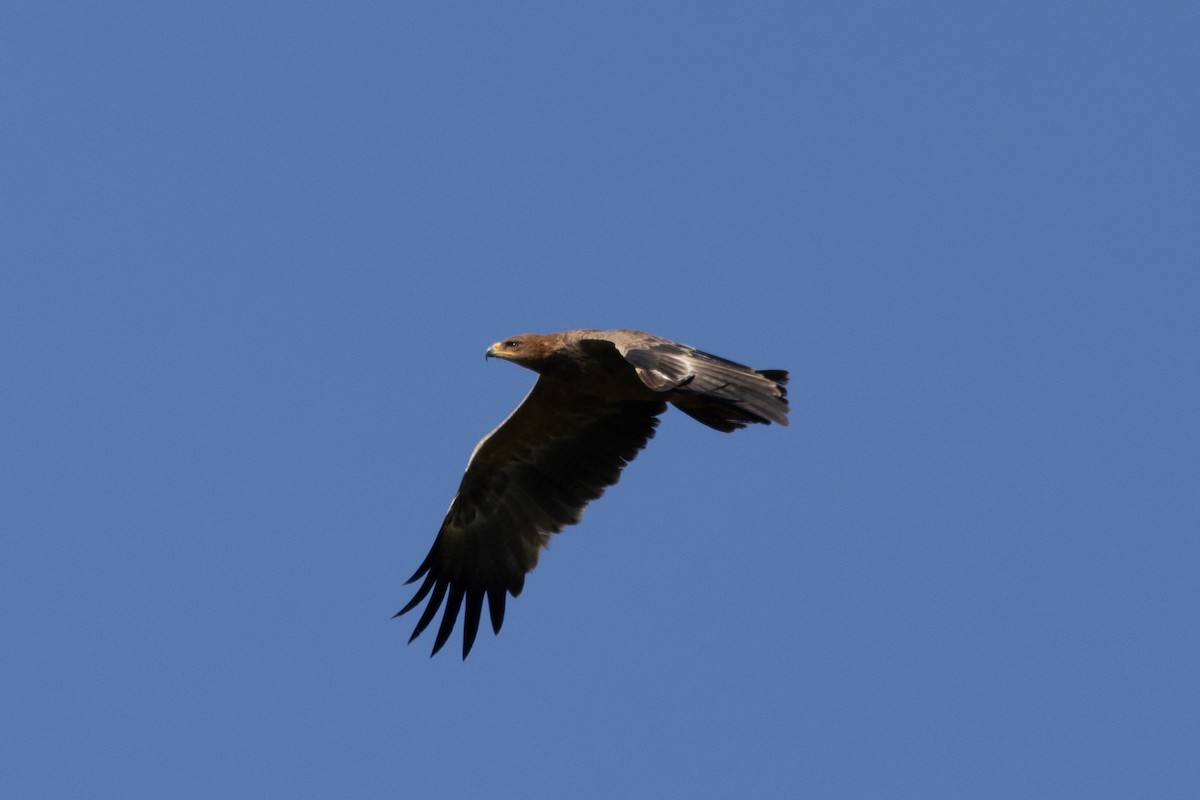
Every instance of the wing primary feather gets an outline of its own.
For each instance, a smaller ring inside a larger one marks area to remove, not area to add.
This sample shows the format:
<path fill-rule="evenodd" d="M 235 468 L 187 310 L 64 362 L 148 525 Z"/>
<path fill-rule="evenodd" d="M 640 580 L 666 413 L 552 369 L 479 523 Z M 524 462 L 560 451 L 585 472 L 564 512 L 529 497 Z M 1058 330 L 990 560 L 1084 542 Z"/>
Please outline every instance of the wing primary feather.
<path fill-rule="evenodd" d="M 435 575 L 430 571 L 423 583 L 414 596 L 394 617 L 398 617 L 415 608 L 428 593 L 436 581 Z M 419 573 L 408 582 L 410 583 L 418 577 L 419 577 Z"/>
<path fill-rule="evenodd" d="M 506 590 L 502 587 L 491 587 L 487 592 L 490 620 L 495 634 L 499 633 L 503 623 L 505 613 L 506 595 Z"/>
<path fill-rule="evenodd" d="M 435 640 L 431 656 L 436 654 L 444 645 L 452 632 L 461 607 L 465 592 L 461 586 L 452 584 L 446 602 L 446 607 Z"/>
<path fill-rule="evenodd" d="M 480 589 L 474 589 L 466 593 L 465 602 L 463 641 L 463 651 L 462 656 L 465 661 L 472 647 L 478 631 L 484 598 L 484 591 Z"/>
<path fill-rule="evenodd" d="M 407 585 L 414 582 L 424 574 L 430 570 L 433 556 L 433 549 L 429 553 L 418 568 L 410 578 L 404 583 Z"/>
<path fill-rule="evenodd" d="M 409 640 L 410 643 L 421 634 L 430 623 L 440 607 L 449 585 L 449 581 L 443 579 L 436 582 L 432 595 Z"/>
<path fill-rule="evenodd" d="M 787 385 L 789 374 L 787 370 L 759 370 L 760 374 L 777 383 L 781 385 Z"/>

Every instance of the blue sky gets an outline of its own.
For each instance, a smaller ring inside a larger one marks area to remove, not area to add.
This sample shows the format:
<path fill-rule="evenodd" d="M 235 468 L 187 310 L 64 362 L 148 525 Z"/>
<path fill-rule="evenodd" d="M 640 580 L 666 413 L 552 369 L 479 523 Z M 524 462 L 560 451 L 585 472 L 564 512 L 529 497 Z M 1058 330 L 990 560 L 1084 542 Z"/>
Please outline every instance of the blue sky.
<path fill-rule="evenodd" d="M 0 366 L 1 773 L 12 797 L 1116 797 L 1191 798 L 1200 793 L 1200 408 L 1200 99 L 1200 15 L 1193 4 L 337 4 L 15 4 L 0 24 Z M 743 362 L 792 371 L 792 425 L 719 435 L 674 412 L 617 485 L 545 553 L 497 638 L 483 631 L 468 662 L 405 644 L 413 621 L 395 621 L 473 447 L 527 392 L 532 373 L 481 357 L 502 336 L 594 326 L 643 328 Z"/>

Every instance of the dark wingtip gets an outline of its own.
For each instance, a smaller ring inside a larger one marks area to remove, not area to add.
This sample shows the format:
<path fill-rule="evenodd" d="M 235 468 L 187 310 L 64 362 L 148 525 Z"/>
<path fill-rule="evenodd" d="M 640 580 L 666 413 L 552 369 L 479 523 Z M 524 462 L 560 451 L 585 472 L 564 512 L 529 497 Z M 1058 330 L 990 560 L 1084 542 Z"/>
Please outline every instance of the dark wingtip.
<path fill-rule="evenodd" d="M 436 581 L 427 606 L 419 619 L 409 640 L 410 644 L 421 634 L 430 623 L 440 607 L 449 584 L 444 581 Z M 410 606 L 414 604 L 410 601 Z"/>
<path fill-rule="evenodd" d="M 433 587 L 435 579 L 432 573 L 430 573 L 423 584 L 419 588 L 415 594 L 410 600 L 395 616 L 400 616 L 410 611 L 420 603 Z"/>
<path fill-rule="evenodd" d="M 420 565 L 410 578 L 405 581 L 405 585 L 411 584 L 430 571 L 433 562 L 434 556 L 437 546 L 436 541 L 434 546 L 429 552 Z"/>
<path fill-rule="evenodd" d="M 466 593 L 465 604 L 462 658 L 465 660 L 473 645 L 478 631 L 484 598 L 484 591 L 476 589 Z"/>
<path fill-rule="evenodd" d="M 433 652 L 438 652 L 448 640 L 456 623 L 465 594 L 462 586 L 452 585 L 447 598 L 444 613 L 435 640 Z"/>
<path fill-rule="evenodd" d="M 499 633 L 504 619 L 507 593 L 512 592 L 514 596 L 520 592 L 524 582 L 524 575 L 510 587 L 495 587 L 468 591 L 444 579 L 440 580 L 431 572 L 427 572 L 424 581 L 410 601 L 391 618 L 397 618 L 411 611 L 424 601 L 427 603 L 408 640 L 409 645 L 416 640 L 429 626 L 440 610 L 442 615 L 430 655 L 435 655 L 445 646 L 452 634 L 460 612 L 465 608 L 464 617 L 462 659 L 466 659 L 473 647 L 481 623 L 483 602 L 487 599 L 490 622 L 495 633 Z"/>
<path fill-rule="evenodd" d="M 788 400 L 788 393 L 787 386 L 789 379 L 789 373 L 785 370 L 764 370 L 759 373 L 775 383 L 779 391 L 779 399 L 786 404 Z M 785 404 L 784 415 L 782 419 L 775 419 L 774 421 L 786 427 L 788 423 L 786 416 L 788 410 Z"/>
<path fill-rule="evenodd" d="M 504 620 L 506 600 L 506 592 L 504 588 L 494 588 L 487 591 L 490 621 L 495 635 L 500 632 Z"/>
<path fill-rule="evenodd" d="M 780 398 L 786 402 L 787 398 L 787 386 L 789 379 L 789 373 L 785 370 L 764 370 L 759 373 L 776 384 L 780 392 Z"/>

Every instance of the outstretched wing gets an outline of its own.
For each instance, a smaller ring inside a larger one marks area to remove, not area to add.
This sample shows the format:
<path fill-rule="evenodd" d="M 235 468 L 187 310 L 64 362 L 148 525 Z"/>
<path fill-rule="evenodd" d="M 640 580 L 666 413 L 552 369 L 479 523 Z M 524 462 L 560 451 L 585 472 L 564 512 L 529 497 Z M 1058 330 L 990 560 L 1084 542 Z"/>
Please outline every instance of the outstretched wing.
<path fill-rule="evenodd" d="M 429 625 L 444 602 L 445 608 L 433 647 L 433 655 L 445 644 L 464 605 L 463 658 L 467 657 L 477 633 L 486 595 L 493 630 L 498 633 L 503 622 L 506 594 L 519 595 L 549 536 L 579 521 L 583 508 L 619 479 L 621 470 L 651 438 L 666 402 L 657 400 L 610 401 L 587 393 L 565 381 L 542 375 L 517 410 L 475 447 L 459 488 L 429 554 L 408 583 L 425 577 L 416 594 L 396 617 L 429 599 L 409 641 L 413 640 Z"/>
<path fill-rule="evenodd" d="M 641 381 L 649 388 L 666 393 L 667 399 L 684 413 L 711 427 L 727 432 L 742 428 L 751 423 L 788 425 L 787 372 L 782 370 L 758 370 L 658 337 L 643 335 L 614 336 L 614 343 L 627 361 L 634 366 Z"/>

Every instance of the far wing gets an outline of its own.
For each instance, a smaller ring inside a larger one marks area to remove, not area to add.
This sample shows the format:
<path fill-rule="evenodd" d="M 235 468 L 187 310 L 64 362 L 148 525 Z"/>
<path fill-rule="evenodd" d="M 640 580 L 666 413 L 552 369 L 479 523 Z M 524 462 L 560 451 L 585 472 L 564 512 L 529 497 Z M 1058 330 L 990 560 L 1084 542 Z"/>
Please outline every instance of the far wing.
<path fill-rule="evenodd" d="M 409 582 L 425 577 L 416 594 L 396 616 L 412 610 L 428 596 L 429 601 L 415 627 L 410 642 L 429 625 L 445 601 L 445 608 L 433 647 L 434 655 L 446 643 L 465 602 L 463 658 L 469 653 L 477 633 L 486 595 L 493 630 L 498 633 L 503 622 L 506 594 L 519 595 L 549 536 L 579 521 L 583 508 L 619 479 L 620 471 L 653 436 L 658 417 L 665 409 L 665 401 L 611 401 L 582 393 L 569 383 L 542 376 L 518 408 L 475 448 L 460 486 L 430 552 Z"/>
<path fill-rule="evenodd" d="M 780 370 L 759 370 L 657 337 L 642 335 L 616 338 L 614 342 L 625 359 L 634 366 L 641 381 L 649 388 L 666 393 L 670 401 L 678 408 L 706 425 L 728 432 L 752 423 L 788 425 L 787 372 Z"/>

